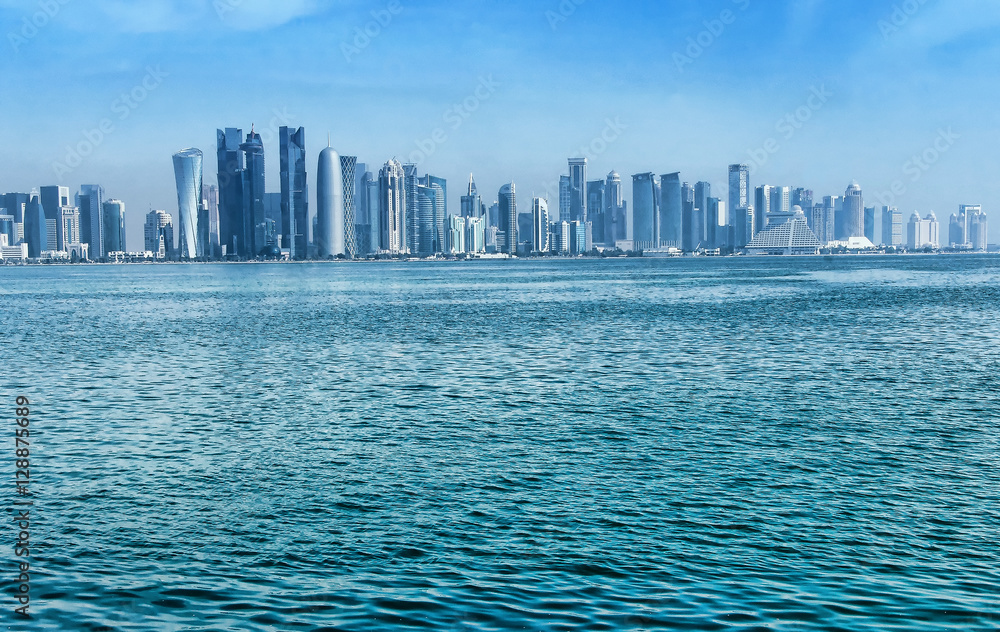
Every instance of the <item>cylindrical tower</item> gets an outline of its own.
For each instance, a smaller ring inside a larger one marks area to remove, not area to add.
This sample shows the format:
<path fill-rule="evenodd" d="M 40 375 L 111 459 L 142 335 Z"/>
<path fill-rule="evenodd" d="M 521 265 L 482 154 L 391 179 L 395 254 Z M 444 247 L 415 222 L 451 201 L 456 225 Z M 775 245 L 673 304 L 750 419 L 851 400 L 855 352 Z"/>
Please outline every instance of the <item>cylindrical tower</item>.
<path fill-rule="evenodd" d="M 318 232 L 316 239 L 319 258 L 326 258 L 346 255 L 344 195 L 342 168 L 340 157 L 334 149 L 328 147 L 321 152 L 319 157 L 317 181 L 317 214 Z"/>

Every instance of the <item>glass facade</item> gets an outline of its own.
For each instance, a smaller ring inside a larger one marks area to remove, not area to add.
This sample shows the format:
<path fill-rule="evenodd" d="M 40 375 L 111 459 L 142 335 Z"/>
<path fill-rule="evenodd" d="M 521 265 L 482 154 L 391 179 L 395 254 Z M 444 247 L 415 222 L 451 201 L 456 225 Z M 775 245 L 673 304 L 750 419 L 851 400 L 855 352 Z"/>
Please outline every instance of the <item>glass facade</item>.
<path fill-rule="evenodd" d="M 180 259 L 198 259 L 205 256 L 199 240 L 198 220 L 202 204 L 203 170 L 203 154 L 199 149 L 189 148 L 174 154 L 173 161 L 178 199 L 179 235 L 178 239 L 179 253 Z"/>

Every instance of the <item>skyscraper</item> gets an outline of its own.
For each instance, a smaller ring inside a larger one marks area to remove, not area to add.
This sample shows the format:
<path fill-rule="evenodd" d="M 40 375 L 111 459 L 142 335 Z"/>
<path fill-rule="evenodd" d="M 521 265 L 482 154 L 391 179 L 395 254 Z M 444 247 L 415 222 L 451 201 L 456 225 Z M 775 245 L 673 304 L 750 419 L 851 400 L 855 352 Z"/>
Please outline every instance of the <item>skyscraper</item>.
<path fill-rule="evenodd" d="M 662 175 L 660 179 L 661 191 L 661 200 L 659 212 L 659 221 L 658 246 L 682 247 L 684 240 L 682 232 L 685 225 L 683 188 L 679 172 Z"/>
<path fill-rule="evenodd" d="M 184 259 L 198 259 L 205 255 L 199 242 L 198 217 L 202 204 L 203 170 L 203 154 L 201 150 L 189 147 L 173 155 L 173 162 L 178 200 L 179 234 L 179 258 Z"/>
<path fill-rule="evenodd" d="M 705 247 L 712 249 L 719 248 L 725 245 L 726 240 L 721 227 L 728 224 L 728 219 L 726 216 L 726 203 L 715 197 L 709 197 L 707 201 L 707 210 L 704 215 L 705 219 Z"/>
<path fill-rule="evenodd" d="M 682 204 L 681 241 L 680 246 L 683 250 L 688 252 L 696 250 L 701 243 L 700 234 L 703 230 L 703 221 L 699 216 L 696 205 L 695 188 L 685 181 L 681 186 L 681 198 Z"/>
<path fill-rule="evenodd" d="M 767 215 L 771 210 L 771 200 L 773 187 L 768 185 L 763 185 L 756 188 L 755 197 L 755 201 L 754 234 L 763 231 L 767 224 Z"/>
<path fill-rule="evenodd" d="M 734 164 L 729 166 L 729 206 L 730 211 L 735 213 L 736 209 L 745 209 L 751 207 L 750 192 L 749 166 L 741 164 Z"/>
<path fill-rule="evenodd" d="M 567 221 L 577 221 L 584 222 L 588 221 L 587 178 L 587 158 L 571 158 L 569 163 L 570 216 Z"/>
<path fill-rule="evenodd" d="M 791 187 L 777 186 L 771 188 L 769 213 L 773 213 L 779 215 L 784 219 L 791 211 Z"/>
<path fill-rule="evenodd" d="M 658 248 L 659 242 L 657 231 L 659 207 L 656 184 L 656 176 L 652 173 L 633 174 L 633 233 L 634 247 L 638 250 Z"/>
<path fill-rule="evenodd" d="M 469 218 L 482 216 L 482 203 L 472 174 L 470 174 L 469 186 L 466 195 L 462 196 L 461 201 L 461 213 L 463 217 Z"/>
<path fill-rule="evenodd" d="M 89 244 L 89 255 L 91 259 L 100 261 L 105 258 L 106 253 L 102 219 L 102 211 L 104 199 L 104 189 L 99 185 L 81 185 L 81 191 L 76 197 L 76 204 L 80 211 L 80 237 L 81 243 Z"/>
<path fill-rule="evenodd" d="M 560 177 L 559 200 L 559 216 L 556 220 L 568 221 L 571 214 L 572 198 L 570 176 L 564 175 Z"/>
<path fill-rule="evenodd" d="M 447 183 L 446 179 L 426 174 L 420 181 L 424 186 L 440 189 L 434 195 L 434 210 L 430 230 L 434 253 L 444 253 L 448 214 L 447 201 Z"/>
<path fill-rule="evenodd" d="M 904 238 L 903 216 L 897 207 L 882 206 L 882 244 L 891 247 L 902 247 Z"/>
<path fill-rule="evenodd" d="M 605 246 L 614 247 L 617 241 L 630 239 L 630 228 L 628 220 L 627 206 L 624 200 L 624 191 L 621 176 L 617 172 L 613 171 L 608 174 L 605 185 Z"/>
<path fill-rule="evenodd" d="M 381 169 L 379 177 L 379 193 L 380 231 L 379 250 L 385 253 L 394 255 L 406 252 L 406 234 L 405 229 L 406 207 L 406 176 L 402 165 L 393 158 Z"/>
<path fill-rule="evenodd" d="M 694 227 L 694 241 L 704 246 L 706 241 L 709 230 L 708 221 L 709 211 L 709 201 L 711 197 L 711 184 L 705 181 L 699 181 L 694 188 L 694 212 L 695 220 L 698 225 Z"/>
<path fill-rule="evenodd" d="M 322 259 L 346 255 L 344 186 L 341 159 L 337 152 L 330 146 L 320 152 L 317 174 L 317 234 L 315 238 L 318 257 Z"/>
<path fill-rule="evenodd" d="M 929 213 L 924 219 L 921 219 L 919 214 L 914 212 L 908 225 L 907 245 L 909 250 L 913 251 L 925 249 L 936 249 L 940 247 L 939 236 L 939 223 L 934 212 Z"/>
<path fill-rule="evenodd" d="M 219 191 L 218 186 L 203 184 L 202 189 L 202 202 L 207 208 L 207 216 L 208 222 L 207 231 L 208 235 L 206 256 L 216 260 L 222 258 L 220 232 L 219 195 Z"/>
<path fill-rule="evenodd" d="M 170 214 L 162 210 L 154 210 L 147 214 L 144 229 L 145 250 L 153 253 L 154 258 L 162 259 L 170 255 L 174 248 L 173 241 L 174 232 L 172 218 Z"/>
<path fill-rule="evenodd" d="M 971 213 L 969 237 L 971 246 L 974 251 L 985 252 L 988 248 L 988 223 L 986 214 L 981 209 L 978 205 Z"/>
<path fill-rule="evenodd" d="M 36 191 L 32 191 L 24 208 L 24 239 L 28 244 L 30 258 L 39 258 L 42 252 L 50 250 L 54 245 L 50 247 L 48 239 L 47 223 L 43 207 L 40 201 L 39 195 Z"/>
<path fill-rule="evenodd" d="M 593 242 L 604 245 L 608 240 L 606 233 L 608 228 L 605 216 L 607 212 L 605 201 L 606 187 L 606 182 L 603 180 L 591 181 L 587 183 L 587 198 L 588 218 L 593 226 Z"/>
<path fill-rule="evenodd" d="M 517 256 L 518 230 L 518 223 L 516 201 L 515 186 L 513 182 L 502 186 L 498 195 L 499 217 L 499 230 L 504 236 L 501 252 L 513 256 Z"/>
<path fill-rule="evenodd" d="M 227 128 L 217 131 L 218 182 L 219 192 L 219 223 L 220 245 L 224 252 L 219 254 L 231 257 L 239 256 L 241 249 L 245 249 L 243 221 L 243 192 L 244 160 L 240 148 L 243 131 L 237 128 Z"/>
<path fill-rule="evenodd" d="M 103 203 L 103 228 L 106 250 L 105 254 L 113 252 L 127 252 L 125 224 L 125 204 L 116 198 Z"/>
<path fill-rule="evenodd" d="M 419 202 L 417 189 L 418 181 L 418 168 L 416 164 L 403 164 L 405 199 L 405 244 L 404 248 L 411 254 L 416 254 L 419 249 Z"/>
<path fill-rule="evenodd" d="M 356 221 L 356 170 L 358 165 L 356 156 L 340 156 L 341 169 L 344 192 L 344 206 L 345 220 L 344 224 L 345 240 L 345 254 L 348 258 L 352 259 L 358 256 Z"/>
<path fill-rule="evenodd" d="M 864 236 L 864 206 L 862 190 L 859 184 L 855 181 L 849 185 L 846 191 L 843 207 L 843 214 L 844 220 L 843 225 L 844 235 L 838 235 L 838 239 L 848 239 L 852 237 L 860 237 Z"/>
<path fill-rule="evenodd" d="M 308 258 L 308 252 L 310 220 L 308 206 L 308 185 L 306 161 L 305 128 L 301 127 L 294 129 L 284 126 L 279 128 L 280 156 L 280 220 L 282 239 L 281 247 L 289 249 L 289 257 L 294 260 L 302 260 Z"/>
<path fill-rule="evenodd" d="M 547 201 L 541 198 L 533 198 L 532 209 L 532 251 L 538 253 L 547 253 L 549 250 L 549 218 Z"/>
<path fill-rule="evenodd" d="M 259 242 L 258 237 L 259 233 L 258 228 L 265 228 L 265 158 L 264 147 L 261 136 L 252 127 L 240 149 L 244 156 L 245 170 L 243 181 L 243 223 L 244 247 L 240 253 L 243 257 L 252 259 L 258 257 L 268 244 Z"/>

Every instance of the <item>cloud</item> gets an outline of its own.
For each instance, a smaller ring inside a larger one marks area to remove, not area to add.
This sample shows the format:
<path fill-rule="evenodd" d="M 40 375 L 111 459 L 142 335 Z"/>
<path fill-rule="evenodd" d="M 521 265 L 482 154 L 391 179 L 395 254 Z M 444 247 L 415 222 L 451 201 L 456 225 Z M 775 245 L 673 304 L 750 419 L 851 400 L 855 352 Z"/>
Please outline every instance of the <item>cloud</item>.
<path fill-rule="evenodd" d="M 95 0 L 87 6 L 79 0 L 58 0 L 61 6 L 66 6 L 67 25 L 80 31 L 97 29 L 122 33 L 151 33 L 224 27 L 239 30 L 265 30 L 320 11 L 323 7 L 319 0 L 282 0 L 278 3 L 271 0 L 145 0 L 138 2 L 131 0 Z M 39 10 L 39 0 L 0 0 L 0 10 L 12 17 L 31 14 Z"/>

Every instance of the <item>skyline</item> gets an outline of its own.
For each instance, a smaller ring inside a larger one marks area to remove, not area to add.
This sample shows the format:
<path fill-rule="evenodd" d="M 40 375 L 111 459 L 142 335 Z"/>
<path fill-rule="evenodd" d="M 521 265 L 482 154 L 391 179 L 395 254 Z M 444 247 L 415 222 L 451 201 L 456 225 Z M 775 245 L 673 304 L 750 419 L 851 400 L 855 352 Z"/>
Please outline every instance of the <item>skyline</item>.
<path fill-rule="evenodd" d="M 501 10 L 482 2 L 458 11 L 436 2 L 341 3 L 329 9 L 305 1 L 276 7 L 248 0 L 241 3 L 157 2 L 142 14 L 110 0 L 89 7 L 66 1 L 33 37 L 15 45 L 10 36 L 41 4 L 6 0 L 0 9 L 9 27 L 0 88 L 10 119 L 24 122 L 0 131 L 6 151 L 1 189 L 18 192 L 53 183 L 72 188 L 95 181 L 127 204 L 129 240 L 141 235 L 141 215 L 151 207 L 177 214 L 171 156 L 185 146 L 211 151 L 215 128 L 231 125 L 262 130 L 267 165 L 278 165 L 278 126 L 308 127 L 306 154 L 311 171 L 330 131 L 336 151 L 375 166 L 394 156 L 402 162 L 427 148 L 419 169 L 461 183 L 472 171 L 488 205 L 503 183 L 514 181 L 522 193 L 518 211 L 528 212 L 532 196 L 555 202 L 566 159 L 603 135 L 607 148 L 590 156 L 590 174 L 621 172 L 626 200 L 632 200 L 631 173 L 679 171 L 686 182 L 707 181 L 726 199 L 726 164 L 762 162 L 751 180 L 838 195 L 851 180 L 859 180 L 870 205 L 899 183 L 892 206 L 947 216 L 961 204 L 982 204 L 989 214 L 1000 194 L 989 105 L 993 89 L 979 79 L 1000 57 L 989 36 L 1000 24 L 1000 8 L 981 2 L 958 2 L 945 9 L 927 2 L 893 26 L 894 3 L 816 2 L 762 6 L 751 1 L 638 5 L 641 11 L 610 10 L 598 3 L 508 3 Z M 79 143 L 106 118 L 113 124 L 83 163 L 58 177 L 53 164 L 66 162 L 66 145 Z M 267 169 L 266 191 L 278 192 L 278 169 Z M 379 33 L 362 47 L 355 28 Z M 992 222 L 990 242 L 1000 242 L 1000 222 Z M 509 34 L 509 46 L 490 44 L 500 32 Z M 316 209 L 316 183 L 310 182 L 310 209 Z M 458 209 L 458 190 L 452 189 L 447 205 Z M 33 98 L 11 98 L 29 84 Z M 141 99 L 120 99 L 135 86 Z M 215 183 L 215 170 L 208 168 L 204 182 Z M 934 161 L 911 160 L 926 152 Z M 830 51 L 816 41 L 837 42 Z"/>

